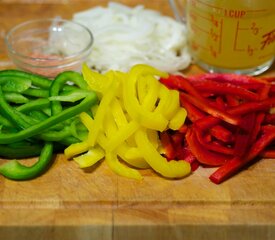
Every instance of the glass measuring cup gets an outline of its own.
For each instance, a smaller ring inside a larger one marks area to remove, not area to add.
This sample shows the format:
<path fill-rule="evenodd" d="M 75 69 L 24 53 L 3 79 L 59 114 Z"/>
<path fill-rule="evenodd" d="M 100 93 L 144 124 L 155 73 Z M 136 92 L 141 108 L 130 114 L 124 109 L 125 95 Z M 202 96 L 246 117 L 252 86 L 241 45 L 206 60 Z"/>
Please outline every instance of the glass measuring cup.
<path fill-rule="evenodd" d="M 211 72 L 229 72 L 241 74 L 257 75 L 268 69 L 273 63 L 275 52 L 275 0 L 178 0 L 169 0 L 175 15 L 178 21 L 186 22 L 188 35 L 188 44 L 190 52 L 195 62 L 204 69 Z"/>

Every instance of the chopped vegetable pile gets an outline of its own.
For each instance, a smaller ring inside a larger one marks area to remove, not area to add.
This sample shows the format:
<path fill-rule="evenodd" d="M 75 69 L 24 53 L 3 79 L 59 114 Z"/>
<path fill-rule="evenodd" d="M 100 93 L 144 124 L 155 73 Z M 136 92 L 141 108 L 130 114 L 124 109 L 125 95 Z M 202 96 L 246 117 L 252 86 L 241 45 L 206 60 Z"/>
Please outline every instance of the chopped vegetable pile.
<path fill-rule="evenodd" d="M 183 177 L 190 173 L 190 164 L 183 160 L 176 161 L 172 160 L 168 162 L 159 152 L 160 145 L 158 135 L 158 131 L 162 132 L 167 129 L 178 130 L 183 124 L 186 117 L 186 110 L 180 107 L 179 92 L 174 90 L 170 90 L 163 85 L 157 80 L 156 76 L 163 77 L 167 77 L 167 74 L 146 65 L 137 65 L 132 68 L 129 73 L 110 71 L 103 75 L 94 72 L 84 65 L 83 70 L 84 79 L 86 80 L 91 90 L 96 91 L 101 99 L 98 108 L 95 110 L 94 119 L 86 113 L 81 113 L 80 117 L 85 126 L 89 129 L 89 134 L 85 141 L 71 145 L 65 151 L 65 157 L 70 158 L 77 155 L 74 159 L 81 167 L 89 167 L 105 157 L 106 162 L 111 169 L 119 175 L 131 178 L 141 179 L 141 175 L 135 168 L 148 168 L 150 167 L 163 176 L 169 178 L 176 178 Z M 131 167 L 127 167 L 118 160 L 118 157 L 123 160 Z"/>
<path fill-rule="evenodd" d="M 92 70 L 84 63 L 82 74 L 70 71 L 61 73 L 53 80 L 37 75 L 17 70 L 8 70 L 0 71 L 0 157 L 7 159 L 19 159 L 40 156 L 33 166 L 26 166 L 16 160 L 9 160 L 0 166 L 0 174 L 13 180 L 24 180 L 37 177 L 48 169 L 55 152 L 63 152 L 68 159 L 73 158 L 81 168 L 89 167 L 100 161 L 105 160 L 110 169 L 122 176 L 141 180 L 142 176 L 138 169 L 150 168 L 165 178 L 180 178 L 188 176 L 200 166 L 215 167 L 210 177 L 211 182 L 219 184 L 260 158 L 275 158 L 274 140 L 275 136 L 275 119 L 273 111 L 275 103 L 275 89 L 272 78 L 256 78 L 231 74 L 207 74 L 185 77 L 178 75 L 169 75 L 150 66 L 142 64 L 136 65 L 127 72 L 110 70 L 102 74 Z"/>
<path fill-rule="evenodd" d="M 161 82 L 170 88 L 180 90 L 180 95 L 181 105 L 188 111 L 188 119 L 179 131 L 166 131 L 163 135 L 162 140 L 167 149 L 166 154 L 167 158 L 180 159 L 188 157 L 195 170 L 198 164 L 205 166 L 218 168 L 210 177 L 211 181 L 218 184 L 222 182 L 235 174 L 258 158 L 263 157 L 275 157 L 274 144 L 275 135 L 274 116 L 270 111 L 275 105 L 275 87 L 270 83 L 273 79 L 257 79 L 252 77 L 229 74 L 203 74 L 203 75 L 187 77 L 177 76 L 170 76 L 167 78 L 162 78 Z"/>
<path fill-rule="evenodd" d="M 145 8 L 141 5 L 132 8 L 120 3 L 110 2 L 107 7 L 103 7 L 99 6 L 74 14 L 73 20 L 82 24 L 89 28 L 94 36 L 94 42 L 91 54 L 87 61 L 88 66 L 99 71 L 104 72 L 110 70 L 129 71 L 131 67 L 137 64 L 147 64 L 166 72 L 175 72 L 187 68 L 191 62 L 191 57 L 187 50 L 186 39 L 186 28 L 184 24 L 178 22 L 171 17 L 163 16 L 159 12 Z M 62 45 L 60 51 L 65 52 L 72 50 L 72 49 Z"/>
<path fill-rule="evenodd" d="M 96 104 L 98 100 L 95 93 L 87 90 L 86 82 L 83 79 L 82 75 L 76 72 L 64 72 L 59 75 L 52 81 L 44 77 L 17 70 L 5 70 L 0 72 L 0 156 L 8 159 L 40 156 L 39 160 L 32 166 L 28 167 L 21 164 L 15 160 L 11 160 L 4 164 L 0 165 L 0 174 L 8 178 L 16 180 L 24 180 L 36 177 L 43 173 L 48 167 L 52 159 L 53 152 L 63 150 L 66 146 L 79 141 L 86 137 L 87 131 L 78 118 L 78 114 L 84 111 L 89 111 L 92 105 Z M 73 87 L 66 82 L 71 81 L 75 83 Z"/>

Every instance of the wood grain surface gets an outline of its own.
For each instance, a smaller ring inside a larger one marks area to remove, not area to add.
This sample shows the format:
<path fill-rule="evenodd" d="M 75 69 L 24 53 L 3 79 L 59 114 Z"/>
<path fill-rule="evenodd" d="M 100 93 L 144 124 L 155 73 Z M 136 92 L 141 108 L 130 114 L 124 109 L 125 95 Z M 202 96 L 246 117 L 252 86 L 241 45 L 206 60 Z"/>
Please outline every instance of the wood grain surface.
<path fill-rule="evenodd" d="M 275 239 L 275 176 L 274 159 L 265 159 L 258 162 L 228 181 L 218 186 L 209 181 L 208 177 L 215 169 L 201 168 L 187 178 L 173 181 L 164 179 L 149 170 L 142 170 L 143 181 L 132 180 L 120 177 L 111 172 L 104 162 L 83 172 L 74 162 L 66 160 L 63 155 L 57 155 L 49 171 L 41 177 L 31 181 L 14 182 L 0 176 L 0 240 L 28 239 L 77 240 L 119 240 L 123 239 L 136 240 L 146 239 L 167 240 L 211 239 L 224 240 L 271 240 Z M 0 0 L 0 69 L 13 67 L 5 52 L 4 36 L 11 27 L 23 21 L 35 18 L 59 16 L 70 19 L 73 13 L 82 10 L 98 5 L 106 5 L 108 1 L 90 0 Z M 125 0 L 120 2 L 132 6 L 140 4 L 160 11 L 164 14 L 173 16 L 168 1 L 164 0 Z M 185 73 L 191 74 L 202 70 L 192 65 Z M 265 74 L 275 76 L 274 67 Z"/>

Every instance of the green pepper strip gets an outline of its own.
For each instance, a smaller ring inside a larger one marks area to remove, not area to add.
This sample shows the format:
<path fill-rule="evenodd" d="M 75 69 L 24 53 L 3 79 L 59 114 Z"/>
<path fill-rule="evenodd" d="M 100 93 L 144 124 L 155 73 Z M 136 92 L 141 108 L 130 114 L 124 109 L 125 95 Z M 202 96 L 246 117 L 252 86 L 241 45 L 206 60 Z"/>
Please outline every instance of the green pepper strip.
<path fill-rule="evenodd" d="M 95 93 L 91 92 L 91 94 L 82 100 L 79 104 L 66 109 L 61 112 L 56 114 L 56 115 L 50 117 L 46 120 L 42 122 L 38 123 L 20 131 L 21 132 L 15 133 L 0 134 L 0 144 L 5 144 L 12 143 L 18 141 L 37 135 L 42 131 L 46 130 L 52 126 L 56 124 L 74 116 L 82 112 L 86 111 L 93 105 L 97 102 L 97 97 Z M 46 136 L 45 135 L 49 137 L 51 136 L 54 141 L 54 136 L 57 132 L 49 132 L 42 135 Z"/>
<path fill-rule="evenodd" d="M 12 123 L 20 129 L 23 129 L 28 127 L 29 125 L 21 116 L 19 112 L 15 111 L 6 101 L 3 95 L 2 89 L 0 85 L 0 112 L 3 116 L 4 117 L 11 121 Z"/>
<path fill-rule="evenodd" d="M 78 72 L 66 71 L 68 72 L 63 72 L 57 76 L 53 82 L 52 83 L 50 90 L 50 96 L 57 96 L 63 85 L 68 81 L 72 81 L 82 89 L 87 89 L 87 84 L 83 78 L 81 74 L 77 73 Z M 61 101 L 52 101 L 51 104 L 52 115 L 55 115 L 61 112 L 62 110 L 62 106 L 60 102 Z"/>
<path fill-rule="evenodd" d="M 46 143 L 43 148 L 41 152 L 40 156 L 37 162 L 33 165 L 29 167 L 21 164 L 18 161 L 14 160 L 10 161 L 7 163 L 0 166 L 0 173 L 4 176 L 10 179 L 17 180 L 25 180 L 34 178 L 38 176 L 43 173 L 48 166 L 52 159 L 53 151 L 53 144 L 51 143 Z"/>
<path fill-rule="evenodd" d="M 33 100 L 27 103 L 21 105 L 16 108 L 16 110 L 20 111 L 21 112 L 28 112 L 34 110 L 41 110 L 42 108 L 49 107 L 50 105 L 50 101 L 47 99 L 42 99 L 44 98 L 40 99 Z"/>
<path fill-rule="evenodd" d="M 6 100 L 9 102 L 17 104 L 23 104 L 29 102 L 29 99 L 22 95 L 22 94 L 14 92 L 6 92 L 2 94 L 4 95 Z"/>
<path fill-rule="evenodd" d="M 34 157 L 39 155 L 41 151 L 42 147 L 41 144 L 37 144 L 27 145 L 19 147 L 15 147 L 7 145 L 1 145 L 0 143 L 0 156 L 5 158 L 12 159 L 17 158 L 15 159 L 21 158 Z"/>
<path fill-rule="evenodd" d="M 22 93 L 28 96 L 42 98 L 48 98 L 49 96 L 49 91 L 46 89 L 42 89 L 30 88 L 26 90 Z"/>
<path fill-rule="evenodd" d="M 3 91 L 12 92 L 22 93 L 24 91 L 30 88 L 32 84 L 31 80 L 26 78 L 11 76 L 4 76 L 0 75 L 0 85 L 2 86 L 3 90 Z M 0 73 L 1 75 L 1 71 Z"/>
<path fill-rule="evenodd" d="M 8 120 L 2 116 L 0 114 L 0 125 L 7 127 L 14 127 L 14 125 Z"/>
<path fill-rule="evenodd" d="M 0 71 L 0 79 L 3 75 L 3 77 L 15 77 L 20 78 L 27 79 L 31 80 L 32 84 L 38 87 L 44 88 L 48 88 L 50 87 L 52 82 L 51 80 L 41 76 L 34 74 L 25 72 L 18 70 L 2 70 L 4 71 Z"/>

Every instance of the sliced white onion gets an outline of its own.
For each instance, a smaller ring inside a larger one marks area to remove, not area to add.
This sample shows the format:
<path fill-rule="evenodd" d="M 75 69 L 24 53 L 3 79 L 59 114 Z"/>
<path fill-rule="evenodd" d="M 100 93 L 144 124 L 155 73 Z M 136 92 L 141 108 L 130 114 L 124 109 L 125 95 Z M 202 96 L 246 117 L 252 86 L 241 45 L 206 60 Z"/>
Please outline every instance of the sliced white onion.
<path fill-rule="evenodd" d="M 155 67 L 163 71 L 171 72 L 176 72 L 184 69 L 189 66 L 191 59 L 186 46 L 186 29 L 185 25 L 180 23 L 169 17 L 161 15 L 159 12 L 145 8 L 141 5 L 131 8 L 122 4 L 110 2 L 106 8 L 98 6 L 75 14 L 73 20 L 87 26 L 92 32 L 94 36 L 94 43 L 92 51 L 87 63 L 90 67 L 102 72 L 112 69 L 123 71 L 128 71 L 134 64 L 144 63 Z"/>

